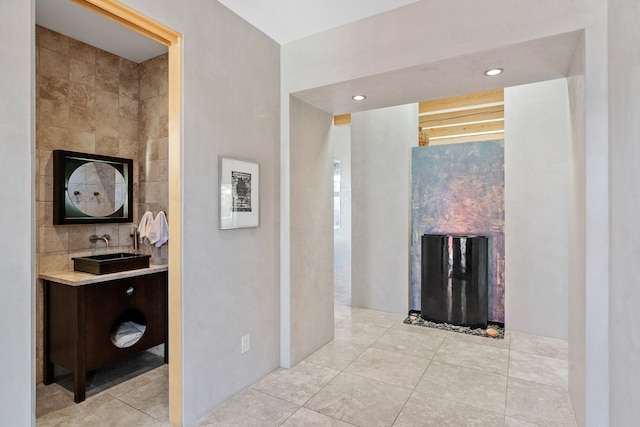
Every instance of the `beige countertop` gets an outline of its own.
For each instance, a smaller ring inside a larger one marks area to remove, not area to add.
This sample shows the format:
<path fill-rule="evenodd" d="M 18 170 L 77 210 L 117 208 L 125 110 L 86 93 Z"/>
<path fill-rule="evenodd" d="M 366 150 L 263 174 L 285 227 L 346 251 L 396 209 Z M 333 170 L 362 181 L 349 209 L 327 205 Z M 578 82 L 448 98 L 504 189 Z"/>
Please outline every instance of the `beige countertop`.
<path fill-rule="evenodd" d="M 144 275 L 166 271 L 168 271 L 168 264 L 152 265 L 146 268 L 119 272 L 99 275 L 70 270 L 42 273 L 37 276 L 41 279 L 72 286 L 79 286 L 126 278 Z"/>

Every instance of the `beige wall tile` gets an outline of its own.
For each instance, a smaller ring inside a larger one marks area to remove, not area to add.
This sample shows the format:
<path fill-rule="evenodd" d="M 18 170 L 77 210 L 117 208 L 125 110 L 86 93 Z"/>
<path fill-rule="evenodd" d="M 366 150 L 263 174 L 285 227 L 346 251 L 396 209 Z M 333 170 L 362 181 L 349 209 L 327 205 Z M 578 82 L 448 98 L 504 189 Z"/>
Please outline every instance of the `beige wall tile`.
<path fill-rule="evenodd" d="M 118 115 L 119 95 L 116 93 L 100 90 L 96 90 L 96 101 L 95 108 L 97 113 L 100 113 L 112 115 Z"/>
<path fill-rule="evenodd" d="M 136 79 L 124 79 L 121 77 L 119 81 L 119 93 L 132 99 L 138 100 L 140 99 L 139 92 L 139 81 Z"/>
<path fill-rule="evenodd" d="M 94 244 L 90 242 L 89 237 L 95 233 L 95 225 L 75 225 L 73 226 L 69 226 L 69 251 L 88 250 L 93 249 Z"/>
<path fill-rule="evenodd" d="M 146 180 L 148 182 L 168 181 L 168 162 L 165 160 L 149 160 L 148 165 Z"/>
<path fill-rule="evenodd" d="M 167 182 L 147 182 L 144 184 L 145 190 L 145 203 L 167 203 L 168 199 L 167 188 Z"/>
<path fill-rule="evenodd" d="M 133 241 L 133 237 L 131 236 L 133 228 L 137 229 L 137 225 L 135 222 L 133 223 L 118 224 L 118 241 L 120 247 L 130 247 L 132 250 Z"/>
<path fill-rule="evenodd" d="M 95 141 L 96 137 L 94 133 L 90 132 L 77 132 L 71 131 L 69 141 L 64 148 L 71 151 L 75 151 L 89 153 L 93 153 L 95 150 Z"/>
<path fill-rule="evenodd" d="M 38 226 L 53 226 L 53 202 L 36 202 L 36 210 L 37 222 Z"/>
<path fill-rule="evenodd" d="M 50 150 L 59 149 L 65 146 L 69 136 L 69 129 L 58 127 L 38 124 L 36 127 L 36 148 L 42 150 Z"/>
<path fill-rule="evenodd" d="M 70 61 L 70 72 L 69 77 L 72 82 L 75 82 L 93 87 L 95 87 L 95 81 L 96 77 L 95 72 L 95 65 L 75 59 L 71 58 Z"/>
<path fill-rule="evenodd" d="M 110 239 L 109 246 L 115 246 L 113 247 L 119 246 L 119 228 L 118 224 L 97 224 L 96 227 L 96 234 L 99 236 L 108 235 Z M 104 242 L 98 242 L 99 247 L 103 246 Z"/>
<path fill-rule="evenodd" d="M 118 75 L 119 71 L 119 57 L 113 54 L 97 48 L 96 55 L 96 65 L 97 69 Z"/>
<path fill-rule="evenodd" d="M 52 253 L 43 253 L 39 255 L 39 273 L 49 272 L 53 271 L 68 270 L 69 268 L 69 255 L 65 252 L 56 252 Z"/>
<path fill-rule="evenodd" d="M 53 175 L 53 159 L 51 150 L 37 150 L 36 155 L 36 159 L 37 175 Z"/>
<path fill-rule="evenodd" d="M 163 75 L 159 75 L 151 76 L 147 79 L 140 80 L 140 95 L 141 99 L 146 99 L 160 95 L 168 93 L 168 76 L 161 74 Z"/>
<path fill-rule="evenodd" d="M 36 45 L 43 47 L 61 54 L 68 55 L 69 53 L 69 47 L 70 39 L 66 36 L 38 25 L 36 25 Z"/>
<path fill-rule="evenodd" d="M 90 109 L 94 109 L 95 105 L 95 98 L 96 94 L 94 88 L 90 86 L 71 82 L 69 88 L 69 94 L 68 98 L 71 106 L 75 106 L 82 107 Z"/>
<path fill-rule="evenodd" d="M 139 124 L 138 120 L 133 120 L 120 117 L 118 122 L 119 136 L 124 139 L 131 140 L 137 140 L 139 131 Z"/>
<path fill-rule="evenodd" d="M 39 70 L 41 75 L 61 78 L 62 79 L 68 79 L 70 70 L 69 67 L 69 56 L 40 47 Z"/>
<path fill-rule="evenodd" d="M 138 101 L 129 97 L 120 94 L 119 99 L 119 113 L 120 117 L 121 117 L 137 121 L 139 117 L 138 112 L 139 108 L 138 107 Z"/>
<path fill-rule="evenodd" d="M 96 89 L 103 90 L 111 92 L 118 93 L 119 89 L 118 75 L 117 72 L 110 72 L 103 69 L 96 68 Z"/>
<path fill-rule="evenodd" d="M 140 139 L 144 141 L 151 139 L 160 138 L 160 122 L 158 117 L 155 117 L 144 120 L 140 120 Z"/>
<path fill-rule="evenodd" d="M 96 133 L 106 136 L 113 137 L 119 137 L 119 125 L 118 116 L 106 114 L 98 114 L 96 122 Z"/>
<path fill-rule="evenodd" d="M 162 116 L 159 118 L 160 130 L 160 137 L 168 137 L 168 122 L 169 124 L 168 116 Z"/>
<path fill-rule="evenodd" d="M 69 234 L 66 226 L 42 226 L 38 228 L 37 252 L 55 252 L 68 250 L 69 244 Z"/>
<path fill-rule="evenodd" d="M 95 150 L 96 154 L 99 154 L 111 156 L 119 156 L 119 143 L 118 138 L 101 135 L 97 135 L 96 138 Z"/>
<path fill-rule="evenodd" d="M 142 100 L 141 105 L 141 118 L 146 118 L 146 119 L 154 117 L 167 116 L 168 114 L 168 99 L 166 93 L 165 95 L 161 95 L 144 100 Z"/>
<path fill-rule="evenodd" d="M 95 132 L 96 128 L 96 118 L 94 110 L 89 108 L 77 106 L 70 106 L 70 129 L 78 131 L 89 132 Z"/>
<path fill-rule="evenodd" d="M 49 202 L 53 202 L 53 176 L 45 176 L 38 175 L 36 178 L 36 201 Z"/>
<path fill-rule="evenodd" d="M 125 58 L 119 57 L 119 72 L 120 80 L 139 80 L 139 71 L 138 73 L 139 66 L 138 64 Z"/>
<path fill-rule="evenodd" d="M 147 159 L 150 160 L 157 160 L 161 158 L 160 152 L 161 150 L 161 139 L 149 139 L 146 141 Z"/>
<path fill-rule="evenodd" d="M 69 93 L 69 81 L 66 79 L 39 74 L 36 79 L 37 85 L 37 91 L 39 99 L 47 99 L 61 101 L 66 101 Z"/>
<path fill-rule="evenodd" d="M 39 99 L 36 105 L 36 123 L 41 124 L 63 127 L 67 127 L 69 124 L 69 105 L 63 101 L 57 101 L 46 99 Z"/>
<path fill-rule="evenodd" d="M 95 66 L 96 60 L 96 48 L 81 41 L 70 38 L 69 41 L 69 56 L 74 59 L 84 62 L 91 65 Z"/>
<path fill-rule="evenodd" d="M 168 73 L 168 54 L 164 54 L 157 57 L 148 60 L 140 64 L 140 78 L 144 80 L 156 75 Z"/>
<path fill-rule="evenodd" d="M 136 158 L 138 150 L 137 142 L 133 141 L 127 140 L 120 138 L 119 141 L 119 153 L 121 157 L 133 159 Z"/>

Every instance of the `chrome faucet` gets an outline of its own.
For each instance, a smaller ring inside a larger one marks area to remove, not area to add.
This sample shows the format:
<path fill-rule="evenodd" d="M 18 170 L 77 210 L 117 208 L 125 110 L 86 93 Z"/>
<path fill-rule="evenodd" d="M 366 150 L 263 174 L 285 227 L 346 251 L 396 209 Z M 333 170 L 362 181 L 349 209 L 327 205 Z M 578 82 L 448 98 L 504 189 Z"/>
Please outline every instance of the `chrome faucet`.
<path fill-rule="evenodd" d="M 91 235 L 89 238 L 89 239 L 91 243 L 95 243 L 100 240 L 104 240 L 107 248 L 109 247 L 110 235 L 106 234 L 104 234 L 104 235 L 100 237 L 96 235 Z"/>

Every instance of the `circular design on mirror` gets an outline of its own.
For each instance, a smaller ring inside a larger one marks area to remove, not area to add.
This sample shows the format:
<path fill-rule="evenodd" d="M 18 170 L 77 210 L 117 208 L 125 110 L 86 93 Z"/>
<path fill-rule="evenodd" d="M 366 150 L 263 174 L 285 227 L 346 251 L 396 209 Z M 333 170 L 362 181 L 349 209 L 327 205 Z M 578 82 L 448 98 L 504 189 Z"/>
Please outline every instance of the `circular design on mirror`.
<path fill-rule="evenodd" d="M 69 178 L 67 188 L 68 197 L 76 208 L 84 214 L 94 217 L 108 217 L 123 207 L 127 197 L 127 187 L 124 176 L 114 167 L 107 163 L 95 161 L 85 163 L 73 171 Z"/>

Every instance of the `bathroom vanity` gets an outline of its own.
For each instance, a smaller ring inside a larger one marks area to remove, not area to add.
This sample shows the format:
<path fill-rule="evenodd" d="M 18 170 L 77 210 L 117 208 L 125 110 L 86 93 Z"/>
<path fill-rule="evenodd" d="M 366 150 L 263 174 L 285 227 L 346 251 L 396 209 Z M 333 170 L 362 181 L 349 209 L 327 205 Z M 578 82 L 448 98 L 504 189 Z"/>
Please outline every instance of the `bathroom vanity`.
<path fill-rule="evenodd" d="M 86 373 L 96 369 L 121 360 L 160 344 L 165 344 L 165 363 L 168 362 L 168 270 L 166 265 L 153 265 L 148 268 L 98 275 L 74 271 L 44 273 L 39 276 L 44 282 L 44 384 L 51 384 L 54 380 L 54 364 L 73 372 L 74 386 L 74 402 L 80 402 L 85 399 Z M 135 326 L 133 335 L 126 336 L 121 332 L 131 325 Z"/>

